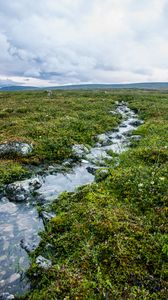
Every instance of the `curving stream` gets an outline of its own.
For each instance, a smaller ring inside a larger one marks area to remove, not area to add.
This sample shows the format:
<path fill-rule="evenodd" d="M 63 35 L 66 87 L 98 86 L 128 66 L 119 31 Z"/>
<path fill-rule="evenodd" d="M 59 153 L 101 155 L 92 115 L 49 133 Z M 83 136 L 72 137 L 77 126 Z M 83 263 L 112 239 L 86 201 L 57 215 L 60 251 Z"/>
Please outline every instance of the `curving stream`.
<path fill-rule="evenodd" d="M 116 153 L 120 153 L 128 148 L 130 143 L 131 132 L 144 122 L 139 120 L 134 112 L 127 107 L 125 103 L 120 103 L 117 108 L 117 111 L 112 113 L 122 114 L 123 120 L 117 128 L 111 132 L 97 136 L 98 143 L 91 149 L 82 148 L 78 144 L 74 150 L 76 154 L 82 158 L 81 163 L 75 166 L 66 173 L 62 171 L 56 171 L 51 173 L 50 170 L 42 175 L 39 175 L 34 178 L 15 183 L 14 184 L 16 188 L 12 190 L 13 194 L 20 193 L 19 197 L 17 196 L 20 201 L 15 201 L 15 195 L 9 197 L 5 191 L 1 196 L 0 203 L 0 297 L 3 293 L 16 294 L 23 294 L 29 287 L 29 283 L 27 282 L 24 274 L 29 265 L 28 252 L 38 245 L 39 241 L 38 232 L 43 229 L 43 222 L 38 213 L 36 207 L 37 202 L 44 206 L 50 201 L 58 197 L 61 192 L 66 191 L 73 191 L 79 186 L 94 182 L 94 170 L 106 165 L 105 160 L 111 158 L 107 153 L 108 149 Z M 39 183 L 34 190 L 30 188 L 34 179 Z M 134 136 L 138 140 L 140 136 Z"/>

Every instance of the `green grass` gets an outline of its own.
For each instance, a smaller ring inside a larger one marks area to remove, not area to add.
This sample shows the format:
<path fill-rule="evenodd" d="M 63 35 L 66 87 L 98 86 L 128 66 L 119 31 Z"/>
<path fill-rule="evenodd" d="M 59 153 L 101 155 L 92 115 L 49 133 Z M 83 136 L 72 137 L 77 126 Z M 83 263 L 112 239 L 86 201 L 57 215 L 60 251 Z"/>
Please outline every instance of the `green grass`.
<path fill-rule="evenodd" d="M 44 90 L 40 92 L 20 92 L 0 93 L 0 143 L 12 141 L 22 141 L 32 143 L 34 148 L 33 153 L 27 157 L 17 156 L 13 154 L 5 158 L 9 161 L 9 165 L 13 164 L 13 168 L 17 169 L 20 164 L 20 171 L 19 178 L 24 171 L 24 167 L 30 164 L 39 165 L 43 163 L 53 163 L 60 162 L 65 159 L 74 158 L 72 151 L 72 145 L 79 143 L 93 145 L 95 135 L 111 129 L 117 125 L 119 121 L 119 116 L 113 116 L 108 112 L 114 108 L 114 103 L 117 97 L 103 92 L 65 92 L 57 91 L 53 92 L 50 98 Z M 3 170 L 4 162 L 0 163 L 0 168 L 1 182 L 6 184 L 6 176 L 3 176 Z M 9 171 L 9 177 L 12 177 L 12 172 Z"/>
<path fill-rule="evenodd" d="M 73 156 L 71 149 L 71 144 L 80 143 L 92 145 L 96 134 L 110 130 L 119 122 L 119 118 L 108 113 L 115 107 L 115 101 L 126 101 L 130 107 L 136 111 L 145 123 L 136 130 L 136 134 L 142 135 L 142 139 L 138 142 L 132 142 L 130 150 L 120 155 L 120 162 L 119 166 L 109 162 L 109 171 L 106 178 L 97 173 L 97 181 L 93 184 L 82 187 L 75 193 L 63 193 L 50 207 L 57 215 L 50 221 L 41 235 L 42 239 L 40 245 L 31 256 L 32 263 L 28 273 L 32 283 L 32 290 L 23 298 L 31 300 L 76 299 L 106 299 L 125 300 L 140 299 L 144 300 L 163 299 L 168 299 L 168 229 L 167 222 L 168 202 L 168 94 L 159 92 L 131 91 L 110 91 L 106 94 L 102 91 L 88 91 L 67 92 L 55 91 L 50 99 L 44 92 L 8 93 L 0 93 L 2 107 L 1 112 L 1 141 L 17 139 L 32 142 L 35 146 L 33 154 L 28 159 L 18 158 L 13 158 L 13 162 L 20 168 L 26 163 L 56 162 Z M 46 271 L 36 265 L 35 260 L 38 255 L 42 255 L 52 261 L 52 267 Z M 10 123 L 14 125 L 9 126 L 5 125 Z"/>

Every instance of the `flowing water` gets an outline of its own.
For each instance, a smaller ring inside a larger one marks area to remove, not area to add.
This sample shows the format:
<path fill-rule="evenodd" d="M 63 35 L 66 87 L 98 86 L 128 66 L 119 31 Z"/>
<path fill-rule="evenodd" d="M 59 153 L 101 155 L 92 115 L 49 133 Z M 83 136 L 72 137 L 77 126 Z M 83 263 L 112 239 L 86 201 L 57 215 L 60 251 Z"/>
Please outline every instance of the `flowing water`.
<path fill-rule="evenodd" d="M 21 240 L 25 240 L 30 243 L 38 245 L 39 239 L 38 232 L 43 229 L 43 224 L 42 220 L 39 216 L 36 207 L 37 198 L 43 199 L 43 204 L 53 200 L 58 197 L 61 192 L 66 191 L 73 191 L 78 187 L 93 182 L 95 177 L 90 170 L 98 168 L 98 165 L 104 166 L 106 165 L 105 160 L 110 158 L 106 151 L 111 150 L 116 153 L 120 153 L 129 147 L 130 139 L 130 133 L 138 127 L 141 123 L 137 118 L 136 114 L 123 103 L 118 106 L 116 113 L 123 115 L 123 120 L 119 126 L 114 131 L 98 136 L 98 143 L 85 154 L 85 158 L 81 162 L 81 163 L 75 166 L 69 171 L 67 173 L 59 171 L 53 174 L 47 173 L 38 176 L 38 178 L 42 184 L 38 189 L 34 197 L 24 202 L 12 202 L 2 194 L 0 202 L 0 292 L 2 293 L 7 292 L 11 294 L 21 294 L 29 288 L 29 284 L 27 282 L 24 274 L 29 265 L 29 260 L 27 252 L 21 248 L 20 243 Z M 26 180 L 19 183 L 23 185 L 27 184 Z"/>

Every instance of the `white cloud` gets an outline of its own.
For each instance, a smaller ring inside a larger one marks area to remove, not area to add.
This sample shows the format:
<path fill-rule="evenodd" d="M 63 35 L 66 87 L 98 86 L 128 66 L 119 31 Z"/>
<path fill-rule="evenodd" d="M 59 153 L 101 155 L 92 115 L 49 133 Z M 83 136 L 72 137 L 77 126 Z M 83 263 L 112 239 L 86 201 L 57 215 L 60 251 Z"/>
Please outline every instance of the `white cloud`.
<path fill-rule="evenodd" d="M 43 85 L 88 82 L 102 82 L 106 83 L 121 82 L 154 81 L 168 81 L 168 43 L 167 41 L 168 5 L 166 0 L 103 0 L 60 0 L 62 1 L 54 0 L 21 0 L 7 0 L 2 3 L 0 1 L 0 42 L 1 46 L 0 57 L 0 78 L 13 80 L 21 83 Z"/>

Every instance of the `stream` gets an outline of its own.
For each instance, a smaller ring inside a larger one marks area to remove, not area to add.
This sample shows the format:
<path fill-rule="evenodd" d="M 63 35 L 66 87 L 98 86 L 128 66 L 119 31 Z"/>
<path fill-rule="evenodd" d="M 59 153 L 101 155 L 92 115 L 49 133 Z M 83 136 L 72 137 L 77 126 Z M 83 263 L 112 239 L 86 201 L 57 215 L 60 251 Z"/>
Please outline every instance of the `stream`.
<path fill-rule="evenodd" d="M 112 131 L 97 136 L 97 142 L 94 147 L 88 149 L 82 145 L 78 145 L 74 146 L 74 151 L 79 158 L 81 158 L 81 162 L 76 165 L 70 170 L 65 173 L 59 169 L 51 172 L 52 167 L 50 166 L 47 172 L 41 175 L 34 176 L 34 178 L 29 179 L 14 183 L 8 186 L 0 198 L 0 287 L 0 299 L 15 299 L 4 297 L 11 295 L 20 295 L 29 289 L 29 284 L 25 276 L 25 272 L 29 266 L 29 257 L 28 252 L 31 252 L 38 244 L 40 240 L 38 233 L 45 228 L 43 224 L 45 213 L 42 219 L 39 215 L 36 206 L 38 202 L 45 207 L 50 202 L 55 199 L 64 191 L 73 191 L 78 187 L 93 182 L 95 178 L 94 173 L 99 168 L 106 168 L 106 159 L 112 159 L 107 153 L 108 149 L 116 153 L 120 153 L 128 149 L 130 144 L 131 139 L 137 140 L 141 137 L 135 135 L 131 135 L 132 131 L 143 123 L 137 116 L 134 111 L 130 110 L 123 101 L 118 106 L 116 111 L 108 112 L 112 114 L 119 114 L 123 117 L 121 123 Z"/>

